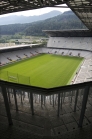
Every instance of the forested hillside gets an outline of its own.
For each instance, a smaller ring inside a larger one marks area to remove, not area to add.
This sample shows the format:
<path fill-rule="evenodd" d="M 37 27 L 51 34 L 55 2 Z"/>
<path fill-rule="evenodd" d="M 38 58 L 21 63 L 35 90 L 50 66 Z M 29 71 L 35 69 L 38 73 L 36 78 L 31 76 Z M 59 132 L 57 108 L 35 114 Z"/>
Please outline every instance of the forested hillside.
<path fill-rule="evenodd" d="M 60 13 L 62 12 L 55 10 L 52 11 L 44 14 L 38 15 L 29 16 L 17 15 L 9 15 L 5 17 L 0 17 L 0 25 L 4 25 L 15 24 L 20 24 L 18 23 L 22 24 L 26 23 L 30 23 L 38 21 L 43 20 L 54 17 L 55 16 L 62 14 Z"/>
<path fill-rule="evenodd" d="M 86 28 L 83 24 L 73 12 L 69 11 L 67 12 L 66 12 L 62 14 L 55 17 L 51 18 L 41 21 L 31 23 L 25 24 L 18 24 L 6 25 L 0 26 L 0 31 L 1 35 L 13 35 L 17 33 L 26 34 L 24 35 L 39 36 L 47 35 L 41 30 L 55 30 L 70 29 L 82 29 Z"/>
<path fill-rule="evenodd" d="M 13 24 L 11 25 L 1 25 L 0 28 L 0 34 L 3 35 L 13 35 L 17 33 L 22 32 L 29 26 L 31 25 L 29 24 Z"/>

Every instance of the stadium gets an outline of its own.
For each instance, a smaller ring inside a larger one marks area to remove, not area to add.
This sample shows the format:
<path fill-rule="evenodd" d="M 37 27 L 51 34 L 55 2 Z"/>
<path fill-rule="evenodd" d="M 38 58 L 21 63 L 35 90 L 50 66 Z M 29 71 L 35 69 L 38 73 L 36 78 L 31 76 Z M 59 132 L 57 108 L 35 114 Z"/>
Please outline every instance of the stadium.
<path fill-rule="evenodd" d="M 7 138 L 11 139 L 26 138 L 50 138 L 75 139 L 79 138 L 80 139 L 85 138 L 92 139 L 92 132 L 91 134 L 92 127 L 92 9 L 92 2 L 85 0 L 74 1 L 68 0 L 58 2 L 61 4 L 66 3 L 71 9 L 81 20 L 85 24 L 88 29 L 86 30 L 43 30 L 49 37 L 47 45 L 43 47 L 36 45 L 35 46 L 29 44 L 27 45 L 19 45 L 11 47 L 1 47 L 0 50 L 0 105 L 0 126 L 1 124 L 0 133 L 0 138 Z M 1 14 L 8 13 L 25 9 L 21 6 L 20 10 L 17 6 L 18 1 L 7 1 L 5 4 L 3 0 L 0 4 L 2 6 L 7 4 L 7 8 L 2 8 Z M 38 7 L 39 9 L 39 3 L 41 7 L 48 6 L 50 2 L 49 0 L 46 4 L 44 1 L 39 1 Z M 29 9 L 29 2 L 31 1 L 26 1 L 25 10 Z M 8 7 L 8 2 L 11 4 L 9 5 L 15 4 L 12 11 L 11 6 Z M 51 1 L 55 6 L 57 1 Z"/>
<path fill-rule="evenodd" d="M 1 79 L 8 81 L 12 81 L 13 82 L 26 84 L 36 86 L 48 88 L 60 86 L 63 86 L 69 84 L 79 83 L 89 81 L 91 81 L 92 77 L 92 71 L 91 73 L 92 68 L 91 66 L 92 50 L 91 46 L 92 42 L 92 38 L 90 37 L 85 37 L 87 32 L 87 35 L 91 36 L 91 34 L 89 31 L 81 30 L 76 30 L 74 31 L 60 31 L 62 32 L 56 31 L 45 31 L 50 37 L 48 42 L 47 47 L 35 47 L 28 45 L 30 46 L 17 46 L 10 48 L 12 47 L 1 48 L 1 53 L 0 57 L 1 69 L 0 75 Z M 73 36 L 70 34 L 73 34 L 76 32 L 75 36 L 71 37 L 68 36 Z M 64 62 L 64 64 L 63 63 L 64 59 L 65 60 L 68 59 L 67 63 Z M 75 65 L 73 69 L 72 70 L 71 64 Z M 56 74 L 56 69 L 58 74 L 59 75 L 54 75 Z M 73 64 L 70 60 L 74 60 Z M 67 66 L 67 67 L 64 68 L 64 65 L 68 65 Z M 26 64 L 24 66 L 23 60 Z M 80 40 L 78 37 L 78 33 L 79 34 Z M 69 69 L 71 69 L 71 70 L 68 74 Z M 63 61 L 59 58 L 63 58 Z M 80 33 L 82 34 L 80 38 L 80 36 Z M 69 76 L 66 76 L 66 72 L 67 74 Z M 57 36 L 61 36 L 62 37 L 57 37 Z M 37 63 L 41 63 L 42 64 L 37 64 Z M 78 65 L 76 65 L 77 63 L 78 61 Z M 83 74 L 87 72 L 85 75 Z M 24 76 L 24 75 L 24 74 L 28 76 Z M 49 82 L 45 81 L 49 80 Z M 24 72 L 23 70 L 22 67 L 23 69 L 24 67 Z M 23 75 L 22 72 L 22 70 L 23 71 Z M 56 32 L 57 34 L 55 35 Z M 77 33 L 77 38 L 76 36 Z M 87 44 L 87 49 L 86 47 Z M 61 62 L 61 67 L 60 65 Z M 67 64 L 70 63 L 69 65 Z M 30 67 L 35 67 L 33 68 Z M 36 72 L 35 70 L 36 67 Z M 51 68 L 51 73 L 50 71 Z"/>

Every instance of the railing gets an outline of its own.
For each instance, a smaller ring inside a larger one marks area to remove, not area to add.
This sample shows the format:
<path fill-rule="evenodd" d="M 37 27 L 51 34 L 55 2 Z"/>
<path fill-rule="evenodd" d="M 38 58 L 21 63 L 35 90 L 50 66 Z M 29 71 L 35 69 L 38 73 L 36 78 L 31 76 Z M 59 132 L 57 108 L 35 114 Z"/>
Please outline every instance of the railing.
<path fill-rule="evenodd" d="M 34 103 L 36 103 L 36 101 L 39 101 L 39 104 L 41 105 L 41 109 L 43 105 L 51 105 L 57 109 L 57 116 L 60 116 L 61 109 L 63 109 L 64 102 L 71 103 L 73 107 L 73 112 L 77 113 L 76 112 L 76 108 L 79 101 L 81 103 L 80 110 L 80 115 L 78 123 L 79 128 L 80 127 L 82 127 L 84 117 L 86 108 L 86 106 L 88 99 L 92 93 L 92 81 L 83 83 L 70 85 L 59 87 L 46 89 L 44 88 L 37 87 L 26 85 L 19 84 L 15 83 L 11 83 L 6 81 L 0 80 L 0 87 L 1 91 L 0 92 L 2 93 L 4 100 L 6 111 L 9 123 L 9 125 L 11 125 L 13 124 L 12 120 L 12 116 L 11 116 L 9 103 L 10 99 L 10 94 L 13 94 L 14 96 L 16 111 L 18 111 L 18 101 L 17 103 L 18 95 L 22 96 L 21 97 L 21 101 L 22 103 L 24 96 L 25 98 L 25 91 L 28 96 L 30 104 L 32 116 L 33 115 L 35 114 L 34 109 Z"/>

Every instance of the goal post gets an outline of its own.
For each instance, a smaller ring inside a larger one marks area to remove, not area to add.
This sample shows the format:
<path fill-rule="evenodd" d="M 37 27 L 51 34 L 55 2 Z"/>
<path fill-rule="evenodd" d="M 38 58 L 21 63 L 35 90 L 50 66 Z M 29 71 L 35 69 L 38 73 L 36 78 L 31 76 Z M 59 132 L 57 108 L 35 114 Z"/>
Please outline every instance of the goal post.
<path fill-rule="evenodd" d="M 18 74 L 9 72 L 7 73 L 8 77 L 8 81 L 12 82 L 19 83 Z"/>
<path fill-rule="evenodd" d="M 0 79 L 5 80 L 11 82 L 18 83 L 26 85 L 30 85 L 30 77 L 25 76 L 15 73 L 10 72 L 8 71 L 4 71 L 4 70 L 0 72 Z"/>

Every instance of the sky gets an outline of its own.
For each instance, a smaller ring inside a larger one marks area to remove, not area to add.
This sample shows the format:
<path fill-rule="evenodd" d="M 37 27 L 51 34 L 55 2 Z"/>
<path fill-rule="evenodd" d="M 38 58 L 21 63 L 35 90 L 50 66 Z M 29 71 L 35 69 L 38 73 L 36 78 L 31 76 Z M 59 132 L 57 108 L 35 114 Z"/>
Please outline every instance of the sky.
<path fill-rule="evenodd" d="M 30 16 L 39 15 L 50 12 L 50 11 L 57 10 L 62 12 L 62 13 L 66 11 L 69 11 L 71 9 L 69 8 L 58 8 L 48 7 L 46 8 L 37 9 L 33 10 L 29 10 L 21 12 L 17 12 L 3 15 L 0 15 L 0 17 L 4 17 L 12 15 L 16 15 L 20 16 L 21 15 L 26 16 Z M 62 6 L 66 6 L 64 3 Z M 60 5 L 59 4 L 59 6 L 60 6 Z"/>

